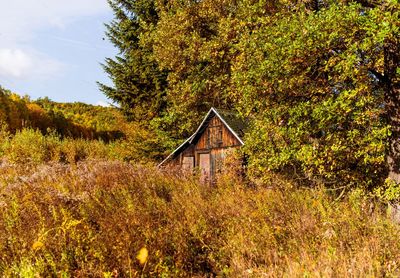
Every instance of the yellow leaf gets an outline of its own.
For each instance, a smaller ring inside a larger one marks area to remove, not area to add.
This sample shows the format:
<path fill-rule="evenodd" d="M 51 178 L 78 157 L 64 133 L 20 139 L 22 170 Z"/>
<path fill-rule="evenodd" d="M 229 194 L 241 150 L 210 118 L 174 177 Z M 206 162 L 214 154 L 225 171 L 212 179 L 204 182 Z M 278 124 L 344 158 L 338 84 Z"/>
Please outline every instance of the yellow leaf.
<path fill-rule="evenodd" d="M 38 241 L 37 241 L 33 243 L 32 248 L 33 250 L 37 250 L 42 248 L 44 245 L 42 242 Z"/>
<path fill-rule="evenodd" d="M 138 260 L 140 264 L 142 264 L 146 263 L 148 256 L 148 252 L 147 248 L 143 247 L 144 248 L 141 248 L 136 257 L 137 261 Z"/>

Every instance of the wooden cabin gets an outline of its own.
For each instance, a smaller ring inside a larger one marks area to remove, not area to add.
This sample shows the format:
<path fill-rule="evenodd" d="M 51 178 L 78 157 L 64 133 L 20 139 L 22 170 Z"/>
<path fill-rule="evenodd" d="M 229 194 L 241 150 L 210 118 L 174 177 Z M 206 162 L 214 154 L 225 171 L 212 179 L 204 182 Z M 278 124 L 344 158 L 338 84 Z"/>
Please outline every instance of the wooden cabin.
<path fill-rule="evenodd" d="M 183 170 L 192 170 L 196 168 L 200 170 L 202 182 L 213 181 L 217 173 L 221 172 L 224 165 L 224 160 L 228 152 L 235 148 L 239 148 L 244 145 L 243 136 L 246 123 L 238 117 L 235 112 L 213 108 L 211 108 L 194 134 L 191 136 L 167 157 L 159 166 L 171 165 L 179 167 Z"/>

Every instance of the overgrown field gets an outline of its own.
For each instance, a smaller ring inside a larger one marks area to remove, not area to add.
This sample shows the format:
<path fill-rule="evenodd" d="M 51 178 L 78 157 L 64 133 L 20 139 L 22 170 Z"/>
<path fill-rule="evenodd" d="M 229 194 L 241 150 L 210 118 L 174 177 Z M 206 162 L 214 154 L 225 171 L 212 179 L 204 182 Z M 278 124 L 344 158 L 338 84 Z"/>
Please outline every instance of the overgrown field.
<path fill-rule="evenodd" d="M 74 164 L 79 161 L 87 159 L 107 159 L 127 161 L 132 161 L 144 163 L 153 163 L 145 154 L 152 154 L 152 144 L 143 145 L 143 138 L 148 134 L 143 132 L 133 124 L 125 130 L 126 134 L 125 138 L 107 142 L 100 140 L 89 140 L 81 138 L 62 137 L 54 131 L 44 136 L 40 130 L 31 128 L 25 128 L 18 130 L 13 134 L 8 131 L 8 127 L 0 122 L 0 159 L 4 159 L 11 163 L 37 165 L 44 163 L 54 162 L 58 162 Z"/>
<path fill-rule="evenodd" d="M 88 160 L 75 164 L 63 164 L 53 162 L 36 166 L 3 162 L 0 167 L 0 276 L 41 277 L 158 277 L 207 277 L 211 276 L 244 277 L 283 277 L 316 276 L 331 277 L 400 276 L 400 228 L 390 221 L 379 204 L 371 201 L 360 191 L 356 190 L 347 195 L 346 199 L 337 200 L 337 195 L 325 189 L 295 188 L 288 183 L 276 179 L 265 185 L 251 186 L 245 184 L 240 178 L 230 175 L 220 178 L 219 183 L 212 188 L 199 184 L 196 176 L 186 176 L 173 172 L 163 173 L 152 167 L 134 166 L 120 162 Z M 140 261 L 136 257 L 141 249 Z"/>

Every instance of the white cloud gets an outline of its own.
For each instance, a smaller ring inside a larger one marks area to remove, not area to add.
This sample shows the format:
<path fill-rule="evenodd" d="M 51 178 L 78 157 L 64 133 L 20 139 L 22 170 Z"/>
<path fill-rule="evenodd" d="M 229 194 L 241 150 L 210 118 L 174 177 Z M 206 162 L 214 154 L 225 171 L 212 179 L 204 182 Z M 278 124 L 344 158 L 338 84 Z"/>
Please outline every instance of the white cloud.
<path fill-rule="evenodd" d="M 106 0 L 22 0 L 0 0 L 0 41 L 8 43 L 22 42 L 31 39 L 34 35 L 34 31 L 43 28 L 55 27 L 56 28 L 62 28 L 72 21 L 79 17 L 95 15 L 106 12 L 109 8 Z"/>
<path fill-rule="evenodd" d="M 18 49 L 14 50 L 15 49 L 0 49 L 0 76 L 10 76 L 18 78 L 22 76 L 28 70 L 32 69 L 33 62 L 29 55 Z"/>
<path fill-rule="evenodd" d="M 0 48 L 0 77 L 19 79 L 33 78 L 40 79 L 45 79 L 53 76 L 61 71 L 63 67 L 63 65 L 55 60 L 51 59 L 33 51 L 25 51 L 20 49 L 16 49 Z"/>
<path fill-rule="evenodd" d="M 16 79 L 37 78 L 47 78 L 59 73 L 62 68 L 61 63 L 45 54 L 34 49 L 30 46 L 30 42 L 35 38 L 38 31 L 52 28 L 59 29 L 65 28 L 69 24 L 75 20 L 82 17 L 95 15 L 107 12 L 109 8 L 106 0 L 10 0 L 0 0 L 0 77 Z"/>

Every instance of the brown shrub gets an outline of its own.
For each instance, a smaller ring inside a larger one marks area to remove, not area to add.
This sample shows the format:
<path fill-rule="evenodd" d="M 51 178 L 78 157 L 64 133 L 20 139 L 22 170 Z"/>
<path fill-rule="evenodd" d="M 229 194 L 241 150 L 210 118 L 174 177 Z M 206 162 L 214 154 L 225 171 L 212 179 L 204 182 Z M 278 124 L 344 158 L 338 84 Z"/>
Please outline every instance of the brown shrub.
<path fill-rule="evenodd" d="M 64 275 L 105 277 L 120 276 L 204 277 L 211 276 L 250 277 L 279 276 L 399 276 L 399 241 L 400 229 L 378 211 L 372 212 L 366 209 L 368 200 L 354 193 L 348 200 L 336 201 L 323 189 L 297 189 L 271 184 L 257 188 L 248 188 L 234 179 L 224 179 L 213 189 L 200 185 L 195 176 L 182 176 L 177 172 L 160 173 L 156 168 L 129 165 L 119 162 L 87 161 L 78 163 L 76 167 L 61 164 L 45 165 L 29 170 L 15 166 L 0 167 L 0 272 L 2 276 L 60 276 Z M 145 248 L 150 252 L 146 262 L 143 266 L 136 258 L 138 251 Z"/>

